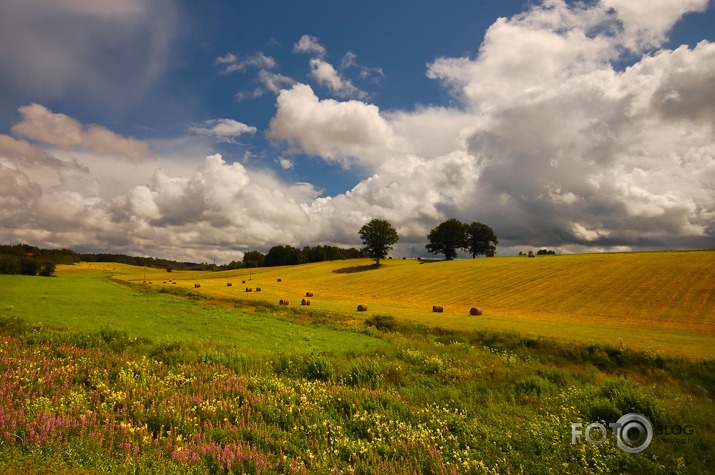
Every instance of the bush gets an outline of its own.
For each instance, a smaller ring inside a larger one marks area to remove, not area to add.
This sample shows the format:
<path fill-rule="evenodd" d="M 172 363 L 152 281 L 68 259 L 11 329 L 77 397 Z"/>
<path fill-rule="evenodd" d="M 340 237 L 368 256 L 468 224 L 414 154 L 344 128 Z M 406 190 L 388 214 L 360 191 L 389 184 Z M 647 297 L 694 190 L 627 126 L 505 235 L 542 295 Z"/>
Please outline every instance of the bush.
<path fill-rule="evenodd" d="M 514 389 L 517 394 L 539 396 L 545 395 L 553 392 L 554 384 L 541 376 L 533 375 L 519 379 L 515 383 Z"/>
<path fill-rule="evenodd" d="M 309 380 L 329 381 L 333 378 L 334 370 L 332 363 L 327 358 L 316 355 L 312 355 L 307 358 L 304 370 L 304 377 Z"/>
<path fill-rule="evenodd" d="M 373 327 L 381 331 L 388 332 L 393 331 L 397 328 L 397 323 L 394 317 L 389 315 L 375 315 L 365 320 L 365 325 Z"/>
<path fill-rule="evenodd" d="M 51 262 L 46 262 L 48 263 L 43 264 L 39 273 L 40 276 L 50 277 L 51 276 L 55 273 L 56 268 L 55 264 Z"/>
<path fill-rule="evenodd" d="M 373 360 L 365 363 L 363 362 L 353 364 L 349 369 L 344 381 L 345 384 L 351 386 L 366 386 L 374 389 L 380 386 L 384 379 L 382 373 L 381 369 Z"/>
<path fill-rule="evenodd" d="M 663 422 L 664 412 L 653 395 L 635 381 L 623 378 L 617 378 L 606 381 L 599 390 L 589 412 L 592 419 L 614 422 L 623 415 L 629 413 L 636 413 L 644 415 L 654 424 L 659 424 Z"/>

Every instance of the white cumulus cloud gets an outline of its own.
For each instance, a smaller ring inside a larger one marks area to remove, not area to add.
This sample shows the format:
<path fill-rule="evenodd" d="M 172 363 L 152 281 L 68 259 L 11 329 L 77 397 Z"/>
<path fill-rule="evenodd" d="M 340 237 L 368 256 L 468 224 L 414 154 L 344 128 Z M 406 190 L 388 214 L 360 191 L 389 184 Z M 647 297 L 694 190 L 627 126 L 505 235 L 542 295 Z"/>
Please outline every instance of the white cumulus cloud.
<path fill-rule="evenodd" d="M 202 125 L 196 125 L 189 127 L 190 131 L 197 134 L 213 136 L 221 141 L 233 142 L 235 138 L 245 134 L 252 135 L 257 132 L 257 128 L 232 119 L 220 118 L 222 119 L 213 119 L 205 121 Z"/>

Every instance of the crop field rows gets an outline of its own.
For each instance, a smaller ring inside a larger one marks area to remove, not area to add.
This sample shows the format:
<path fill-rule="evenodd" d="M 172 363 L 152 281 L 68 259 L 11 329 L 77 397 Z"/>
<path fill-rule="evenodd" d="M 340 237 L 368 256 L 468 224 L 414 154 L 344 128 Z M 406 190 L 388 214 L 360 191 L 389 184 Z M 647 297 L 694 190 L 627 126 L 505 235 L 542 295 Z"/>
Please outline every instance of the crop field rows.
<path fill-rule="evenodd" d="M 486 328 L 583 341 L 625 341 L 639 348 L 690 356 L 714 356 L 711 341 L 715 335 L 715 252 L 711 251 L 600 254 L 540 257 L 533 259 L 522 257 L 451 261 L 388 260 L 377 270 L 369 260 L 348 260 L 279 268 L 267 268 L 211 273 L 149 271 L 147 278 L 154 288 L 165 287 L 164 280 L 172 277 L 178 286 L 208 297 L 274 306 L 281 299 L 288 299 L 296 307 L 307 291 L 315 293 L 310 304 L 322 310 L 354 314 L 357 304 L 367 304 L 368 314 L 388 314 L 414 322 L 451 329 L 470 330 Z M 138 284 L 144 278 L 134 269 L 115 277 Z M 473 306 L 484 308 L 484 316 L 470 317 L 468 311 Z M 443 306 L 444 312 L 436 315 L 431 312 L 433 304 Z M 245 287 L 261 287 L 261 292 L 245 292 Z M 195 282 L 202 286 L 194 289 Z"/>

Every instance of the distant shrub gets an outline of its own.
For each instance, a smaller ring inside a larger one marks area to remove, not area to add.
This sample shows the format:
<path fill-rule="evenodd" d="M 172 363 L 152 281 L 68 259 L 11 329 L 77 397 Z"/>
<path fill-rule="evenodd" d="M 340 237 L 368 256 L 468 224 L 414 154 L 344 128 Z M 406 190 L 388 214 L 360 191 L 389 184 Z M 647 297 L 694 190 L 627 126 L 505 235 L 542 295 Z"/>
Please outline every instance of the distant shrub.
<path fill-rule="evenodd" d="M 55 272 L 56 268 L 55 264 L 51 262 L 46 262 L 48 263 L 43 264 L 39 272 L 39 275 L 42 276 L 48 277 L 52 276 Z"/>
<path fill-rule="evenodd" d="M 396 331 L 397 323 L 394 317 L 389 315 L 375 315 L 365 320 L 365 325 L 373 327 L 378 330 L 387 332 L 390 331 Z"/>

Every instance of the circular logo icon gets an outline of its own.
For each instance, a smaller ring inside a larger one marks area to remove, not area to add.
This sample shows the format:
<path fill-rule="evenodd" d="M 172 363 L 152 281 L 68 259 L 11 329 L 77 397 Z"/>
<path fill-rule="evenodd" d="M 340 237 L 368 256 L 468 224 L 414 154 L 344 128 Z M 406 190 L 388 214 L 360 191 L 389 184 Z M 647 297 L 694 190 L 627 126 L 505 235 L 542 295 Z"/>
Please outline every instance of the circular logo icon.
<path fill-rule="evenodd" d="M 619 448 L 625 452 L 634 454 L 644 451 L 652 442 L 654 431 L 651 422 L 643 415 L 634 413 L 630 413 L 624 415 L 618 419 L 616 427 L 616 442 Z"/>

